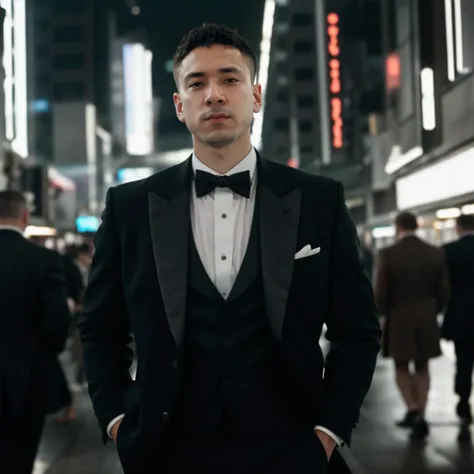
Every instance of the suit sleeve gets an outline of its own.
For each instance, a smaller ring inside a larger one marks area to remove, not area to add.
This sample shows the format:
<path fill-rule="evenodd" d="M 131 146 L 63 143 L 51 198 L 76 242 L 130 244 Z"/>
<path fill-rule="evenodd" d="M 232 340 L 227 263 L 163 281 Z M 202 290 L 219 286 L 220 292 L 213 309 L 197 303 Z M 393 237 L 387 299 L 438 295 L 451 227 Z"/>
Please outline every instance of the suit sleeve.
<path fill-rule="evenodd" d="M 106 199 L 106 206 L 102 216 L 102 221 L 95 238 L 95 251 L 91 268 L 83 305 L 83 313 L 79 319 L 79 326 L 83 348 L 83 355 L 91 400 L 102 431 L 104 443 L 109 439 L 106 430 L 111 420 L 124 412 L 124 401 L 128 390 L 133 384 L 129 371 L 133 360 L 133 353 L 129 346 L 131 339 L 131 330 L 122 288 L 121 259 L 121 250 L 113 213 L 113 189 L 109 189 Z"/>
<path fill-rule="evenodd" d="M 67 303 L 67 288 L 64 270 L 60 254 L 53 251 L 48 251 L 49 257 L 45 271 L 42 277 L 41 295 L 40 299 L 41 303 L 41 329 L 44 341 L 49 350 L 54 354 L 58 354 L 63 351 L 69 330 L 70 322 L 70 315 Z"/>
<path fill-rule="evenodd" d="M 332 236 L 330 259 L 330 288 L 328 313 L 326 319 L 327 330 L 326 337 L 333 345 L 327 357 L 324 378 L 323 404 L 320 408 L 320 419 L 317 424 L 324 426 L 350 444 L 351 434 L 358 421 L 361 406 L 371 384 L 380 347 L 381 332 L 371 284 L 365 271 L 360 256 L 359 242 L 355 226 L 352 221 L 345 203 L 342 185 L 338 183 L 336 210 Z"/>
<path fill-rule="evenodd" d="M 389 310 L 388 278 L 386 262 L 386 256 L 383 250 L 378 253 L 374 267 L 374 287 L 375 301 L 378 309 L 381 314 L 387 315 Z"/>

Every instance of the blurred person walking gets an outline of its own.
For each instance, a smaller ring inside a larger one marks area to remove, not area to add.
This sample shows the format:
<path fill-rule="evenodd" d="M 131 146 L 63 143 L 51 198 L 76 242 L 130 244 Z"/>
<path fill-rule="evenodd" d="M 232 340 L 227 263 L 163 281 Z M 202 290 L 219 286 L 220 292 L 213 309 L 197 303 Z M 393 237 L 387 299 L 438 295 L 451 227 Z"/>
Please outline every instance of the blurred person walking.
<path fill-rule="evenodd" d="M 0 320 L 0 464 L 6 471 L 18 474 L 31 474 L 46 415 L 61 409 L 60 372 L 58 354 L 63 350 L 69 327 L 69 314 L 66 287 L 61 258 L 58 253 L 28 241 L 22 236 L 28 221 L 27 203 L 23 195 L 15 191 L 1 191 L 0 196 Z"/>
<path fill-rule="evenodd" d="M 456 358 L 455 392 L 459 397 L 456 411 L 461 421 L 461 430 L 459 434 L 459 441 L 468 441 L 470 437 L 469 427 L 473 419 L 470 403 L 474 365 L 474 215 L 462 215 L 457 218 L 456 229 L 460 239 L 444 246 L 450 277 L 452 292 L 443 321 L 442 334 L 444 338 L 454 342 Z"/>
<path fill-rule="evenodd" d="M 397 242 L 393 245 L 380 251 L 376 259 L 375 272 L 375 294 L 376 302 L 381 313 L 386 319 L 384 329 L 383 354 L 395 360 L 396 382 L 407 408 L 406 416 L 397 424 L 402 427 L 412 428 L 411 438 L 420 440 L 429 434 L 429 426 L 425 419 L 425 413 L 430 385 L 429 360 L 441 355 L 440 334 L 437 317 L 444 308 L 449 298 L 449 278 L 443 251 L 426 243 L 415 235 L 418 225 L 416 216 L 408 212 L 403 212 L 397 216 L 395 223 Z M 410 367 L 410 363 L 414 363 L 414 373 Z"/>

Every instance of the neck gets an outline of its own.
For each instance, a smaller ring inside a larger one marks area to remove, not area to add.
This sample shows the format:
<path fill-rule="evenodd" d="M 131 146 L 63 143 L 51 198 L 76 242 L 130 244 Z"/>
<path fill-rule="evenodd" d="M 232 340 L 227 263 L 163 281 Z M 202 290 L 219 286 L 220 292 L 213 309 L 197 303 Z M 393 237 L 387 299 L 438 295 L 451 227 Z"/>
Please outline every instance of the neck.
<path fill-rule="evenodd" d="M 0 227 L 13 227 L 19 229 L 20 231 L 24 231 L 24 227 L 22 223 L 17 220 L 13 219 L 0 219 Z"/>
<path fill-rule="evenodd" d="M 247 140 L 240 142 L 235 142 L 223 147 L 217 148 L 212 147 L 197 140 L 194 140 L 194 153 L 199 160 L 217 173 L 221 174 L 225 174 L 232 169 L 248 155 L 252 147 L 252 146 L 249 136 Z"/>

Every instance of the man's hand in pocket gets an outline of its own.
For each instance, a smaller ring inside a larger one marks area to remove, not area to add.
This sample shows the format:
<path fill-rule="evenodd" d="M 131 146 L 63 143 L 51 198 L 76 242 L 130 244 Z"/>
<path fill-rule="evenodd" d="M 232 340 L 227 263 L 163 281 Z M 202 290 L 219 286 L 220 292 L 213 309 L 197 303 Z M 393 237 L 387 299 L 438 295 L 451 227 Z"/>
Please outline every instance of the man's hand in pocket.
<path fill-rule="evenodd" d="M 117 442 L 117 437 L 120 426 L 123 421 L 123 418 L 119 420 L 111 427 L 110 432 L 110 434 L 112 438 L 115 443 Z"/>

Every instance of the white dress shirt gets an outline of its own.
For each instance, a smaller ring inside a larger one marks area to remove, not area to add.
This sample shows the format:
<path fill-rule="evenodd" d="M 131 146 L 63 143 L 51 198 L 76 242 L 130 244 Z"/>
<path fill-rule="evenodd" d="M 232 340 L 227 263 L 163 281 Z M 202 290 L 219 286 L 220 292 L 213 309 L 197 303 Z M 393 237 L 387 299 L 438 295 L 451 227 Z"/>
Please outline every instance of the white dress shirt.
<path fill-rule="evenodd" d="M 193 235 L 199 256 L 209 277 L 223 297 L 227 298 L 231 290 L 241 266 L 246 252 L 252 225 L 256 196 L 256 186 L 257 156 L 253 147 L 247 156 L 225 175 L 230 175 L 249 170 L 251 179 L 251 190 L 249 198 L 242 197 L 228 188 L 216 188 L 211 194 L 198 198 L 193 184 L 191 196 L 191 222 Z M 219 174 L 201 162 L 194 154 L 192 160 L 193 171 L 201 170 L 215 175 Z M 318 426 L 314 428 L 327 434 L 341 446 L 342 440 L 328 429 Z M 113 420 L 109 425 L 108 430 L 118 420 L 121 416 Z"/>

